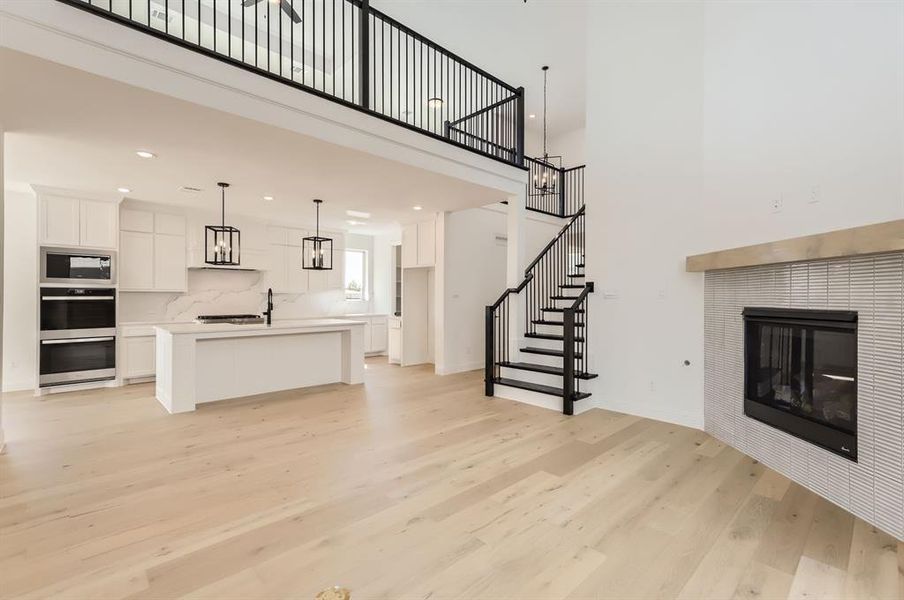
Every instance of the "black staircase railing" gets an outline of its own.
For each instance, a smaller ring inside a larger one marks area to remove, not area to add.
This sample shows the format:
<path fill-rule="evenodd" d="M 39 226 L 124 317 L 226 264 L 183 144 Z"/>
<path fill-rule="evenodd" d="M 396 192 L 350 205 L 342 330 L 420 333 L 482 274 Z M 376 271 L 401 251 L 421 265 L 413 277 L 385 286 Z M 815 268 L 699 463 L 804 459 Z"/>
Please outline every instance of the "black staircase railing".
<path fill-rule="evenodd" d="M 550 163 L 538 158 L 524 157 L 525 163 L 529 170 L 528 192 L 526 205 L 527 209 L 546 214 L 565 218 L 574 216 L 580 208 L 584 206 L 584 165 L 568 168 L 559 168 Z M 545 181 L 547 185 L 539 185 Z"/>
<path fill-rule="evenodd" d="M 523 89 L 511 86 L 369 5 L 367 0 L 99 0 L 58 0 L 194 51 L 444 141 L 518 167 L 523 167 L 524 129 Z"/>
<path fill-rule="evenodd" d="M 501 378 L 501 368 L 511 363 L 514 339 L 512 317 L 517 299 L 523 297 L 524 337 L 562 341 L 562 382 L 563 412 L 573 415 L 573 401 L 581 395 L 581 380 L 588 378 L 587 359 L 589 332 L 587 296 L 593 289 L 593 282 L 584 282 L 585 252 L 585 209 L 582 205 L 559 232 L 526 268 L 524 278 L 518 286 L 506 289 L 494 304 L 486 307 L 485 316 L 486 345 L 485 352 L 485 394 L 492 397 L 495 385 Z M 542 329 L 562 326 L 562 335 L 545 333 Z M 564 308 L 556 304 L 561 301 L 568 302 Z M 562 321 L 554 317 L 562 314 Z"/>
<path fill-rule="evenodd" d="M 587 367 L 587 345 L 589 304 L 587 300 L 588 294 L 594 291 L 594 282 L 587 282 L 575 300 L 563 310 L 563 414 L 572 415 L 575 397 L 581 393 L 581 383 L 584 377 L 589 371 Z"/>

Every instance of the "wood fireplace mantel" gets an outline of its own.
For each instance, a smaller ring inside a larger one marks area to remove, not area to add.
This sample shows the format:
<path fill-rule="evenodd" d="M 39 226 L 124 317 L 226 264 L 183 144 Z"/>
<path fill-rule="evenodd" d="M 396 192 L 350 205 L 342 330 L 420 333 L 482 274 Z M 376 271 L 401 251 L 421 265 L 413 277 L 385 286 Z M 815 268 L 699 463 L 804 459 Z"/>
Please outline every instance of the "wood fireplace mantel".
<path fill-rule="evenodd" d="M 904 219 L 891 221 L 784 240 L 695 255 L 686 257 L 686 272 L 699 272 L 769 264 L 803 261 L 899 251 L 904 251 Z"/>

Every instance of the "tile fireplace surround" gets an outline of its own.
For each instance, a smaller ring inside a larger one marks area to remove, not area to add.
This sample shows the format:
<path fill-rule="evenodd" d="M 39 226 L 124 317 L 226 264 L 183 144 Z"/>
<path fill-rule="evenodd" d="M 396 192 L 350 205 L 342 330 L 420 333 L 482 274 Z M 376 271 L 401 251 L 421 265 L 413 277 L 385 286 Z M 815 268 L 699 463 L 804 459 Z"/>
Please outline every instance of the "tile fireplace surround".
<path fill-rule="evenodd" d="M 881 254 L 709 271 L 705 274 L 704 326 L 705 330 L 705 431 L 900 539 L 904 539 L 904 251 Z M 858 433 L 859 461 L 855 463 L 743 415 L 743 319 L 741 313 L 744 306 L 846 310 L 858 311 Z"/>

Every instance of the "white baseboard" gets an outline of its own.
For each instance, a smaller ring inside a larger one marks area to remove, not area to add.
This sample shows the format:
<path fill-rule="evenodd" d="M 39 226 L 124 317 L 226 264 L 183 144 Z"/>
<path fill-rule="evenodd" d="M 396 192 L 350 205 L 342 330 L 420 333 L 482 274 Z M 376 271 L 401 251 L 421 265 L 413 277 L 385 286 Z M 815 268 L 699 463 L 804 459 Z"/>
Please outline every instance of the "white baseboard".
<path fill-rule="evenodd" d="M 638 410 L 637 406 L 626 403 L 623 403 L 601 400 L 597 403 L 597 407 L 607 410 L 655 420 L 675 424 L 700 430 L 704 430 L 703 417 L 702 412 L 698 416 L 697 414 L 673 411 L 649 409 L 643 410 Z"/>
<path fill-rule="evenodd" d="M 436 374 L 441 375 L 446 375 L 484 369 L 484 361 L 478 361 L 476 362 L 467 363 L 450 366 L 436 366 Z"/>
<path fill-rule="evenodd" d="M 36 387 L 34 380 L 4 380 L 2 386 L 2 392 L 14 392 L 32 390 Z"/>

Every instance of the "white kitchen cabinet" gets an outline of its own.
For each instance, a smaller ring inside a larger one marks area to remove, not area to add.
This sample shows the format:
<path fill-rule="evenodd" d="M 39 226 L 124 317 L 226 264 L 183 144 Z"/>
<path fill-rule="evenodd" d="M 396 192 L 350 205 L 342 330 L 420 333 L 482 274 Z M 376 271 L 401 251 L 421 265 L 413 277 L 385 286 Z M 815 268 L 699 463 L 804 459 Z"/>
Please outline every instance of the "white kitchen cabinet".
<path fill-rule="evenodd" d="M 120 373 L 121 379 L 129 379 L 149 377 L 155 375 L 155 336 L 122 337 L 122 362 Z"/>
<path fill-rule="evenodd" d="M 300 248 L 291 246 L 287 246 L 287 268 L 288 274 L 287 278 L 288 286 L 288 290 L 292 293 L 304 293 L 310 290 L 309 272 L 302 268 Z"/>
<path fill-rule="evenodd" d="M 151 211 L 122 208 L 120 212 L 120 229 L 128 231 L 154 233 L 154 213 Z"/>
<path fill-rule="evenodd" d="M 101 248 L 116 248 L 118 227 L 118 205 L 113 201 L 85 199 L 57 194 L 39 193 L 39 241 L 40 245 Z"/>
<path fill-rule="evenodd" d="M 434 266 L 435 262 L 435 224 L 433 220 L 428 221 L 417 223 L 417 254 L 418 266 L 424 267 L 429 266 Z"/>
<path fill-rule="evenodd" d="M 388 319 L 385 317 L 375 317 L 371 319 L 370 341 L 369 352 L 379 353 L 386 352 L 388 343 Z"/>
<path fill-rule="evenodd" d="M 187 273 L 185 239 L 184 235 L 159 234 L 154 234 L 153 267 L 154 280 L 153 286 L 156 291 L 181 291 L 187 289 Z"/>
<path fill-rule="evenodd" d="M 40 200 L 40 215 L 41 219 L 40 236 L 40 245 L 78 246 L 80 242 L 80 199 L 53 195 L 41 195 Z"/>
<path fill-rule="evenodd" d="M 402 226 L 402 268 L 418 267 L 418 258 L 417 254 L 418 246 L 418 225 L 415 223 Z"/>
<path fill-rule="evenodd" d="M 153 233 L 126 231 L 122 231 L 120 237 L 119 270 L 119 284 L 121 290 L 154 290 L 154 237 Z"/>
<path fill-rule="evenodd" d="M 120 236 L 120 289 L 126 291 L 183 291 L 187 289 L 187 279 L 185 217 L 181 215 L 129 209 L 123 209 L 120 221 L 122 230 Z"/>
<path fill-rule="evenodd" d="M 112 202 L 93 200 L 80 200 L 80 245 L 88 247 L 109 248 L 116 248 L 118 229 L 118 206 Z"/>
<path fill-rule="evenodd" d="M 392 364 L 401 364 L 402 340 L 402 325 L 401 318 L 392 316 L 388 320 L 388 331 L 387 346 L 388 362 Z"/>
<path fill-rule="evenodd" d="M 435 265 L 435 222 L 431 219 L 422 222 L 405 225 L 402 230 L 402 268 L 423 267 L 430 267 Z"/>
<path fill-rule="evenodd" d="M 302 269 L 300 247 L 277 244 L 270 244 L 267 271 L 265 279 L 266 285 L 276 293 L 289 293 L 296 294 L 308 292 L 309 287 L 308 272 Z"/>

